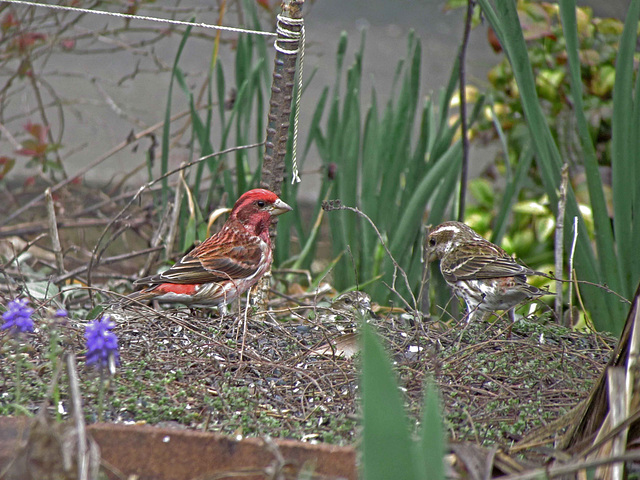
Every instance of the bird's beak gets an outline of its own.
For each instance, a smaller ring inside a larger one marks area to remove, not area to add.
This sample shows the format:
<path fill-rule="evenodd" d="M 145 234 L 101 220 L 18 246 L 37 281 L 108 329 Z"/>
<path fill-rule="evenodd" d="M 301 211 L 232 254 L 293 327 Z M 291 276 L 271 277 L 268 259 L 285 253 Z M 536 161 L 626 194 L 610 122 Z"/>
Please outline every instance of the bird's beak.
<path fill-rule="evenodd" d="M 438 260 L 438 256 L 435 248 L 427 246 L 426 251 L 426 259 L 427 263 L 430 263 L 435 261 Z"/>
<path fill-rule="evenodd" d="M 280 215 L 292 210 L 292 207 L 280 199 L 277 199 L 273 204 L 271 210 L 271 215 L 274 216 Z"/>

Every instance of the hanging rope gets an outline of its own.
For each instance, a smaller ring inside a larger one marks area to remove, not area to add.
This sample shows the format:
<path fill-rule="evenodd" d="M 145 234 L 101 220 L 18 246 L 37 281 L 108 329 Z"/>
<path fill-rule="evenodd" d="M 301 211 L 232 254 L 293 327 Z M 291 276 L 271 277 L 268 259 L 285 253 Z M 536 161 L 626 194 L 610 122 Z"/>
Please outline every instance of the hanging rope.
<path fill-rule="evenodd" d="M 292 154 L 292 184 L 301 182 L 297 161 L 297 149 L 298 131 L 300 104 L 303 82 L 303 68 L 304 58 L 305 36 L 304 19 L 300 18 L 291 18 L 278 14 L 276 32 L 278 36 L 274 44 L 274 48 L 280 53 L 288 55 L 297 55 L 299 52 L 298 79 L 297 92 L 294 105 L 294 120 Z M 283 48 L 279 42 L 296 45 L 296 48 L 292 49 Z M 299 27 L 298 29 L 291 29 L 292 26 Z"/>

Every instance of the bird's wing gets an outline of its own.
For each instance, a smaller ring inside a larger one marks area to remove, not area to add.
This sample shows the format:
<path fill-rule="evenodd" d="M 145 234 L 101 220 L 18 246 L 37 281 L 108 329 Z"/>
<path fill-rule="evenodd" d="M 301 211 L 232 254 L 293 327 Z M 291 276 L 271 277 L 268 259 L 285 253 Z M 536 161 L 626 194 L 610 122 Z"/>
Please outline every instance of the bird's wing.
<path fill-rule="evenodd" d="M 523 276 L 521 280 L 525 280 L 524 276 L 532 273 L 531 270 L 517 263 L 507 254 L 498 247 L 492 249 L 486 248 L 489 245 L 480 245 L 486 249 L 474 247 L 470 245 L 466 248 L 460 248 L 450 254 L 445 256 L 441 261 L 441 270 L 446 280 L 451 281 L 474 279 L 480 279 L 515 276 Z"/>
<path fill-rule="evenodd" d="M 138 280 L 135 284 L 159 284 L 163 283 L 196 284 L 242 279 L 255 275 L 261 265 L 267 247 L 259 238 L 247 235 L 232 235 L 233 239 L 221 233 L 211 237 L 187 254 L 169 269 L 157 275 Z"/>

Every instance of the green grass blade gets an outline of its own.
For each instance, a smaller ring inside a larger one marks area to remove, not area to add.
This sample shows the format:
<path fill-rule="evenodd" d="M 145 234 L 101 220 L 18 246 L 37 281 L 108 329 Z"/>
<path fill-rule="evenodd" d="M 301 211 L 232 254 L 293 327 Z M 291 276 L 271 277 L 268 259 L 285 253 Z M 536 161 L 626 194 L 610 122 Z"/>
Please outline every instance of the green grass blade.
<path fill-rule="evenodd" d="M 320 285 L 326 278 L 330 273 L 336 266 L 341 259 L 344 253 L 340 253 L 340 254 L 331 260 L 318 275 L 315 276 L 312 283 L 309 287 L 308 291 L 317 291 Z"/>
<path fill-rule="evenodd" d="M 437 138 L 441 138 L 445 130 L 449 128 L 447 124 L 450 102 L 452 97 L 459 85 L 459 76 L 460 66 L 459 57 L 457 54 L 456 56 L 445 92 L 440 97 L 439 112 L 440 110 L 440 122 L 438 128 Z"/>
<path fill-rule="evenodd" d="M 615 283 L 609 285 L 617 291 L 622 283 L 622 269 L 616 267 L 621 258 L 616 258 L 614 240 L 599 168 L 596 153 L 586 117 L 584 113 L 583 90 L 581 75 L 581 66 L 578 53 L 579 49 L 576 15 L 576 0 L 560 0 L 560 12 L 565 40 L 567 45 L 568 64 L 573 102 L 582 149 L 590 201 L 594 222 L 594 230 L 600 267 L 606 279 L 617 279 Z"/>
<path fill-rule="evenodd" d="M 640 75 L 636 75 L 636 85 L 634 98 L 637 100 L 634 103 L 633 128 L 634 133 L 640 130 L 640 97 Z M 635 172 L 633 177 L 635 185 L 633 208 L 634 213 L 640 212 L 640 181 L 637 180 L 640 175 L 640 167 L 634 163 Z M 640 256 L 636 255 L 631 255 L 629 260 L 632 277 L 631 283 L 640 278 Z M 632 225 L 632 234 L 631 245 L 640 245 L 640 223 L 636 221 Z M 632 152 L 640 152 L 640 135 L 632 135 L 632 144 Z"/>
<path fill-rule="evenodd" d="M 434 480 L 445 480 L 444 462 L 445 448 L 443 421 L 441 415 L 442 409 L 436 383 L 429 379 L 425 383 L 425 391 L 423 412 L 420 439 L 420 453 L 424 467 L 429 479 Z"/>
<path fill-rule="evenodd" d="M 210 139 L 210 131 L 202 121 L 196 109 L 193 95 L 187 84 L 181 69 L 178 66 L 175 70 L 176 79 L 181 89 L 189 101 L 191 123 L 194 135 L 200 146 L 200 153 L 202 157 L 213 153 L 213 148 Z M 200 188 L 202 169 L 197 169 L 193 190 L 193 194 L 197 199 L 200 192 Z"/>
<path fill-rule="evenodd" d="M 454 214 L 447 216 L 445 213 L 447 207 L 451 206 L 452 201 L 457 199 L 451 194 L 457 191 L 459 184 L 459 170 L 458 166 L 452 165 L 451 169 L 445 173 L 442 179 L 431 204 L 432 205 L 429 213 L 428 222 L 434 226 L 442 222 L 444 218 L 451 218 Z"/>
<path fill-rule="evenodd" d="M 169 153 L 171 114 L 171 104 L 173 93 L 173 85 L 177 70 L 180 58 L 190 34 L 192 26 L 188 26 L 183 35 L 174 59 L 173 67 L 168 89 L 167 100 L 165 111 L 162 140 L 161 169 L 162 176 L 168 172 L 168 165 Z M 169 196 L 168 177 L 164 177 L 161 182 L 162 188 L 161 199 L 162 197 L 162 205 L 166 206 L 168 202 Z M 194 21 L 193 17 L 190 21 Z"/>
<path fill-rule="evenodd" d="M 411 33 L 408 39 L 407 59 L 398 63 L 393 91 L 384 109 L 379 112 L 375 89 L 371 95 L 371 105 L 362 123 L 360 97 L 364 41 L 355 55 L 355 61 L 347 71 L 346 89 L 340 94 L 347 39 L 341 40 L 337 57 L 338 73 L 331 97 L 325 92 L 321 98 L 332 98 L 328 107 L 323 100 L 315 112 L 306 152 L 315 144 L 325 166 L 335 163 L 336 169 L 334 196 L 346 205 L 359 207 L 378 227 L 386 244 L 392 244 L 394 256 L 409 275 L 411 282 L 419 283 L 420 259 L 421 246 L 420 229 L 425 206 L 432 203 L 438 191 L 438 206 L 448 204 L 456 181 L 454 171 L 459 166 L 460 145 L 454 142 L 456 126 L 450 126 L 441 109 L 434 108 L 429 99 L 422 108 L 420 95 L 421 45 Z M 336 265 L 332 280 L 337 289 L 341 290 L 358 282 L 362 284 L 384 272 L 386 283 L 391 283 L 392 268 L 376 234 L 364 220 L 349 212 L 335 212 L 328 215 L 334 257 L 351 250 L 353 257 L 346 256 Z M 440 95 L 440 104 L 447 109 L 457 83 L 454 69 L 449 89 Z M 381 281 L 367 290 L 381 301 L 392 295 Z M 403 297 L 407 292 L 404 283 L 400 287 Z M 476 118 L 480 111 L 479 106 L 472 117 Z M 418 129 L 415 123 L 419 118 L 421 123 Z"/>
<path fill-rule="evenodd" d="M 329 92 L 329 88 L 325 87 L 322 91 L 321 95 L 316 105 L 309 128 L 309 133 L 306 145 L 305 146 L 304 153 L 305 157 L 314 143 L 319 151 L 319 156 L 323 159 L 326 155 L 326 147 L 320 126 L 323 114 L 327 103 Z"/>
<path fill-rule="evenodd" d="M 499 210 L 495 218 L 493 231 L 491 241 L 499 245 L 507 229 L 507 225 L 512 208 L 518 198 L 518 194 L 527 179 L 528 173 L 532 163 L 534 154 L 531 144 L 529 142 L 522 150 L 520 154 L 515 173 L 511 181 L 506 184 Z"/>
<path fill-rule="evenodd" d="M 340 88 L 342 73 L 348 42 L 348 38 L 347 33 L 343 31 L 341 34 L 338 45 L 337 53 L 336 58 L 336 75 L 334 83 L 334 87 L 333 96 L 338 97 L 340 93 Z"/>
<path fill-rule="evenodd" d="M 420 479 L 413 454 L 414 449 L 403 404 L 388 357 L 371 327 L 365 322 L 362 326 L 363 360 L 362 383 L 363 423 L 363 455 L 362 459 L 363 471 L 362 477 L 366 480 Z"/>
<path fill-rule="evenodd" d="M 380 157 L 380 138 L 381 136 L 380 123 L 378 116 L 377 96 L 372 91 L 371 105 L 368 110 L 364 123 L 362 153 L 362 191 L 370 193 L 367 195 L 362 195 L 362 202 L 363 208 L 367 211 L 373 210 L 366 207 L 379 203 L 376 196 L 370 194 L 378 191 L 381 176 L 380 171 L 382 167 Z"/>
<path fill-rule="evenodd" d="M 536 153 L 536 160 L 552 209 L 557 210 L 558 190 L 562 160 L 539 103 L 532 70 L 528 57 L 527 49 L 517 13 L 515 0 L 497 1 L 495 11 L 488 0 L 479 0 L 487 18 L 491 23 L 510 61 L 518 86 L 526 119 L 530 129 Z M 574 217 L 579 218 L 579 232 L 575 258 L 575 265 L 579 278 L 595 284 L 604 283 L 615 286 L 618 277 L 605 278 L 601 272 L 590 242 L 589 236 L 577 203 L 573 190 L 570 185 L 567 195 L 566 221 L 569 225 Z M 588 285 L 581 285 L 582 296 L 598 329 L 619 332 L 622 327 L 620 320 L 624 318 L 624 308 L 613 295 L 603 295 L 601 290 Z M 566 228 L 565 242 L 569 247 L 571 240 L 571 230 Z"/>
<path fill-rule="evenodd" d="M 251 21 L 248 25 L 250 29 L 261 31 L 263 30 L 259 17 L 257 6 L 257 2 L 249 0 L 243 0 L 243 7 Z M 255 36 L 251 38 L 255 44 L 258 54 L 258 58 L 265 59 L 269 58 L 269 55 L 267 51 L 267 43 L 264 37 L 260 36 Z M 262 77 L 265 85 L 270 85 L 271 79 L 271 72 L 265 61 L 261 68 L 262 72 Z"/>
<path fill-rule="evenodd" d="M 634 106 L 633 91 L 634 59 L 636 48 L 638 21 L 640 14 L 640 1 L 632 0 L 626 17 L 615 65 L 616 69 L 613 98 L 612 133 L 611 147 L 612 151 L 612 183 L 615 237 L 619 254 L 618 267 L 623 277 L 624 284 L 624 295 L 630 298 L 635 289 L 638 277 L 632 274 L 631 265 L 627 258 L 628 252 L 632 252 L 638 246 L 632 244 L 633 206 L 637 189 L 638 179 L 636 174 L 637 152 L 633 138 L 638 136 L 638 124 L 634 124 Z"/>
<path fill-rule="evenodd" d="M 297 269 L 303 268 L 307 264 L 309 264 L 313 257 L 313 253 L 314 253 L 321 227 L 321 223 L 324 216 L 324 210 L 319 209 L 317 216 L 307 240 L 302 247 L 301 251 L 294 263 L 293 262 L 292 268 Z"/>
<path fill-rule="evenodd" d="M 218 109 L 220 120 L 221 130 L 223 130 L 226 123 L 225 119 L 226 117 L 225 113 L 226 109 L 226 84 L 224 70 L 221 63 L 218 61 L 216 72 L 216 81 L 217 93 Z"/>
<path fill-rule="evenodd" d="M 457 142 L 454 146 L 445 153 L 432 167 L 419 183 L 411 199 L 407 204 L 404 212 L 401 217 L 392 240 L 390 249 L 393 255 L 401 253 L 402 249 L 403 237 L 407 237 L 414 238 L 420 228 L 423 211 L 431 192 L 435 191 L 439 183 L 448 175 L 457 174 L 460 166 L 461 156 L 461 143 Z"/>

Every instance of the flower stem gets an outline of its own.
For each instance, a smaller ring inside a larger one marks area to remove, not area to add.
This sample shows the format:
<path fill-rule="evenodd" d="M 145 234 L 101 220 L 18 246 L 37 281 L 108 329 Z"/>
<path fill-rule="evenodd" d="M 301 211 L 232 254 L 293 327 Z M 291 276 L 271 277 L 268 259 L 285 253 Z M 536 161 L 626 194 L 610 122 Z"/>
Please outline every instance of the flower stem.
<path fill-rule="evenodd" d="M 21 382 L 22 360 L 22 356 L 19 351 L 16 355 L 16 369 L 15 396 L 14 403 L 19 406 L 21 399 Z"/>
<path fill-rule="evenodd" d="M 50 337 L 49 359 L 51 363 L 52 372 L 56 372 L 59 359 L 59 354 L 60 356 L 63 350 L 59 348 L 60 342 L 58 332 L 54 327 L 51 332 Z M 52 400 L 56 413 L 56 418 L 59 423 L 62 419 L 59 409 L 60 401 L 60 391 L 58 383 L 55 381 L 52 394 Z"/>
<path fill-rule="evenodd" d="M 104 377 L 104 369 L 100 368 L 100 383 L 99 387 L 98 406 L 98 421 L 102 423 L 103 417 L 104 395 L 105 384 Z"/>

